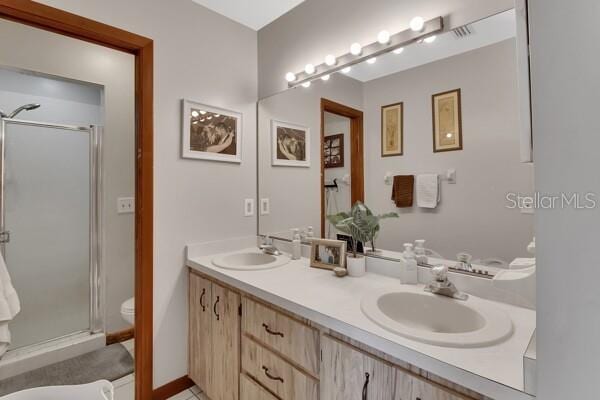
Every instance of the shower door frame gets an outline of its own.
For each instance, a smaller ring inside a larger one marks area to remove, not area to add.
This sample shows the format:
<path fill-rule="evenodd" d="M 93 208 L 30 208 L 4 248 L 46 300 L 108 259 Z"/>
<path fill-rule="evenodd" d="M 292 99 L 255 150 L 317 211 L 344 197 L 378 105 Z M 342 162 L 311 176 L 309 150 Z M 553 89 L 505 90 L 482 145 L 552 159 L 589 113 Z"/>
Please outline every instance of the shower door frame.
<path fill-rule="evenodd" d="M 162 400 L 176 394 L 192 384 L 188 377 L 182 377 L 153 391 L 153 192 L 153 125 L 153 75 L 154 48 L 152 39 L 58 9 L 29 0 L 0 0 L 0 17 L 53 32 L 125 52 L 135 55 L 136 147 L 135 237 L 135 391 L 135 400 Z"/>
<path fill-rule="evenodd" d="M 0 118 L 0 235 L 7 232 L 6 221 L 5 195 L 6 149 L 5 143 L 8 124 L 54 129 L 89 135 L 89 166 L 90 170 L 89 183 L 89 286 L 90 293 L 89 306 L 89 323 L 87 329 L 75 332 L 70 332 L 66 335 L 88 332 L 92 334 L 103 331 L 104 327 L 103 287 L 102 282 L 103 273 L 101 261 L 102 219 L 102 155 L 102 129 L 94 124 L 87 127 L 63 124 L 49 123 L 11 118 Z M 0 250 L 5 257 L 6 241 L 0 240 Z M 43 342 L 49 342 L 59 338 L 48 338 Z M 10 234 L 8 238 L 10 243 Z"/>

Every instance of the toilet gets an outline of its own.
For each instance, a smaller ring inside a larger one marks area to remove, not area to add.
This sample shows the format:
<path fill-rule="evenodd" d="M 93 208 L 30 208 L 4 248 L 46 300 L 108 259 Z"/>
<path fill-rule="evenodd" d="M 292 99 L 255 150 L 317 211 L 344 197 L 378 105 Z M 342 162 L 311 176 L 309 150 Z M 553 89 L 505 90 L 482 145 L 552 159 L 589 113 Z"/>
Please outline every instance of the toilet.
<path fill-rule="evenodd" d="M 129 323 L 129 324 L 134 325 L 135 317 L 135 307 L 134 298 L 131 298 L 122 303 L 121 310 L 121 314 L 123 319 Z"/>

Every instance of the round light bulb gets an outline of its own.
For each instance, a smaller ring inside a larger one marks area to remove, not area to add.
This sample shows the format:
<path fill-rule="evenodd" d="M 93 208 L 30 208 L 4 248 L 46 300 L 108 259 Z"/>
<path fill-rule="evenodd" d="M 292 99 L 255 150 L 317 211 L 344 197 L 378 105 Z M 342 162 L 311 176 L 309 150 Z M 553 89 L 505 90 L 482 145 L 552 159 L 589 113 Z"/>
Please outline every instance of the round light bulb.
<path fill-rule="evenodd" d="M 351 71 L 351 67 L 346 67 L 342 69 L 341 72 L 345 74 L 347 74 Z"/>
<path fill-rule="evenodd" d="M 423 18 L 419 16 L 415 17 L 410 21 L 410 29 L 416 32 L 419 32 L 423 30 L 424 26 L 424 22 L 425 22 Z"/>
<path fill-rule="evenodd" d="M 310 82 L 306 82 L 301 85 L 305 88 L 309 88 L 311 86 L 311 82 L 309 81 Z"/>
<path fill-rule="evenodd" d="M 195 124 L 193 125 L 198 124 L 198 121 L 196 120 L 191 123 Z"/>
<path fill-rule="evenodd" d="M 209 116 L 205 119 L 210 120 L 212 119 L 212 116 Z"/>
<path fill-rule="evenodd" d="M 206 111 L 201 110 L 200 113 L 201 115 L 205 115 L 206 113 Z"/>
<path fill-rule="evenodd" d="M 433 43 L 436 39 L 436 36 L 434 35 L 432 36 L 430 36 L 424 39 L 424 42 L 429 44 Z"/>
<path fill-rule="evenodd" d="M 331 66 L 335 65 L 337 61 L 335 56 L 331 54 L 330 54 L 325 57 L 325 64 L 329 66 Z"/>
<path fill-rule="evenodd" d="M 306 65 L 304 70 L 306 74 L 313 74 L 315 71 L 315 69 L 314 65 L 313 65 L 309 63 L 309 64 Z"/>
<path fill-rule="evenodd" d="M 191 113 L 192 117 L 196 118 L 196 117 L 200 116 L 199 115 L 198 111 L 194 110 Z"/>
<path fill-rule="evenodd" d="M 328 74 L 323 76 L 320 78 L 324 81 L 328 81 L 330 79 L 330 75 Z"/>
<path fill-rule="evenodd" d="M 361 54 L 362 52 L 362 46 L 358 43 L 353 43 L 350 48 L 350 50 L 351 54 L 357 56 Z"/>
<path fill-rule="evenodd" d="M 376 61 L 376 57 L 371 57 L 373 58 L 369 58 L 367 61 L 368 64 L 374 64 Z"/>
<path fill-rule="evenodd" d="M 292 82 L 296 80 L 296 75 L 294 73 L 290 72 L 289 72 L 285 75 L 285 79 L 289 82 Z"/>
<path fill-rule="evenodd" d="M 388 44 L 390 41 L 390 34 L 387 30 L 383 30 L 378 34 L 377 39 L 380 44 Z"/>
<path fill-rule="evenodd" d="M 393 49 L 393 53 L 399 55 L 397 54 L 401 54 L 404 50 L 404 49 L 405 48 L 401 47 L 399 48 L 398 48 L 394 50 Z"/>
<path fill-rule="evenodd" d="M 214 117 L 218 117 L 216 118 L 220 117 L 220 114 L 214 114 Z"/>

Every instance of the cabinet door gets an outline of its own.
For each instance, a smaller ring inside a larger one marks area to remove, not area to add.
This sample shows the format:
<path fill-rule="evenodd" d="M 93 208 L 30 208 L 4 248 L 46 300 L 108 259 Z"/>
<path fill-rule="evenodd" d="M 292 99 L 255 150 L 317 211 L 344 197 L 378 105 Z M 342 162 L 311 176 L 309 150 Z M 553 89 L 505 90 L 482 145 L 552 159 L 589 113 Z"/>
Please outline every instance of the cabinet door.
<path fill-rule="evenodd" d="M 396 388 L 393 400 L 470 400 L 467 397 L 460 395 L 424 379 L 410 375 L 401 369 L 396 369 Z"/>
<path fill-rule="evenodd" d="M 385 362 L 374 358 L 350 346 L 325 335 L 322 340 L 321 399 L 334 400 L 388 400 L 394 397 L 395 372 L 393 367 Z"/>
<path fill-rule="evenodd" d="M 212 316 L 211 301 L 212 297 L 211 282 L 190 272 L 189 280 L 189 376 L 203 391 L 210 392 L 210 378 L 212 351 Z"/>
<path fill-rule="evenodd" d="M 240 318 L 239 314 L 240 298 L 239 294 L 212 283 L 212 305 L 211 309 L 212 317 L 212 362 L 211 391 L 207 393 L 211 400 L 237 400 L 239 396 L 240 352 Z"/>

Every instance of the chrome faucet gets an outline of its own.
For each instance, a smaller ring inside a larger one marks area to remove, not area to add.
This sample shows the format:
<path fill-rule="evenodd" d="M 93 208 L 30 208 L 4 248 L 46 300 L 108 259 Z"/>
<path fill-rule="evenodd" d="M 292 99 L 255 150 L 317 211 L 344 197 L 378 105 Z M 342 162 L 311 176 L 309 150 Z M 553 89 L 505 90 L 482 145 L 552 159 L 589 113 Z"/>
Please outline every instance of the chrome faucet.
<path fill-rule="evenodd" d="M 448 268 L 443 265 L 437 265 L 439 266 L 432 267 L 431 271 L 434 276 L 434 280 L 425 286 L 424 290 L 432 293 L 449 297 L 454 298 L 460 300 L 467 300 L 468 295 L 459 291 L 453 283 L 449 281 L 448 276 Z"/>
<path fill-rule="evenodd" d="M 277 256 L 282 255 L 282 252 L 276 248 L 274 244 L 273 245 L 273 240 L 267 235 L 265 235 L 263 243 L 258 247 L 264 252 L 262 253 Z"/>

